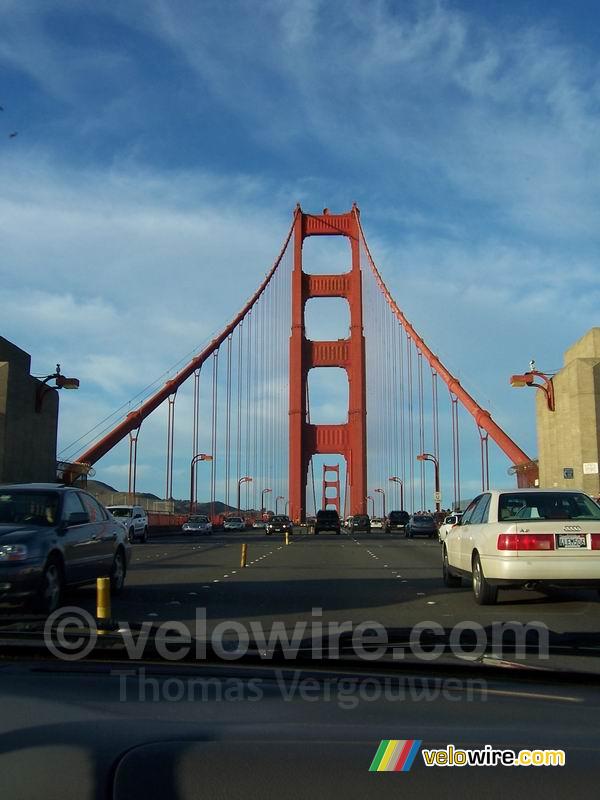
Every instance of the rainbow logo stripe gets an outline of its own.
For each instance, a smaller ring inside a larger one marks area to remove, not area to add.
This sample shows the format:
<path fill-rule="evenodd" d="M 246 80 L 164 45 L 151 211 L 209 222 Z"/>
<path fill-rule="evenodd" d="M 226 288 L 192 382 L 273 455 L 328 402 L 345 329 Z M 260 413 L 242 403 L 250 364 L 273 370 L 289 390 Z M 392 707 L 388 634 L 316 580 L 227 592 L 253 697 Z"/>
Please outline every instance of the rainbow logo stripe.
<path fill-rule="evenodd" d="M 368 771 L 409 771 L 421 744 L 423 740 L 383 740 L 379 746 L 374 759 Z"/>

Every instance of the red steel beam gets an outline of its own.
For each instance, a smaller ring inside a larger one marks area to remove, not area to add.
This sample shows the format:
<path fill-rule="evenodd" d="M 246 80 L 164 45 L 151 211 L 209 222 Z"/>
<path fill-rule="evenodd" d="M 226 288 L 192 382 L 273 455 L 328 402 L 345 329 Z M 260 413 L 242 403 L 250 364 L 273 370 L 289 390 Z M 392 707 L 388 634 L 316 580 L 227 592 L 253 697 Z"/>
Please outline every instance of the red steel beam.
<path fill-rule="evenodd" d="M 262 283 L 243 308 L 229 324 L 201 353 L 196 356 L 179 372 L 136 410 L 130 413 L 106 435 L 87 450 L 78 458 L 76 463 L 93 464 L 99 460 L 132 431 L 139 428 L 143 420 L 147 417 L 182 385 L 221 345 L 247 315 L 266 288 L 274 274 L 286 250 L 294 228 L 294 223 L 300 211 L 299 205 L 295 210 L 293 221 L 285 241 L 277 258 Z"/>
<path fill-rule="evenodd" d="M 450 373 L 438 358 L 428 347 L 412 326 L 398 307 L 386 286 L 374 262 L 368 247 L 360 221 L 358 210 L 354 205 L 354 211 L 361 239 L 368 257 L 373 274 L 380 288 L 393 312 L 417 347 L 427 359 L 429 363 L 443 379 L 450 391 L 455 395 L 474 418 L 478 426 L 487 432 L 515 466 L 530 463 L 531 459 L 497 424 L 492 418 L 490 412 L 482 408 L 478 404 L 462 386 L 458 380 Z"/>

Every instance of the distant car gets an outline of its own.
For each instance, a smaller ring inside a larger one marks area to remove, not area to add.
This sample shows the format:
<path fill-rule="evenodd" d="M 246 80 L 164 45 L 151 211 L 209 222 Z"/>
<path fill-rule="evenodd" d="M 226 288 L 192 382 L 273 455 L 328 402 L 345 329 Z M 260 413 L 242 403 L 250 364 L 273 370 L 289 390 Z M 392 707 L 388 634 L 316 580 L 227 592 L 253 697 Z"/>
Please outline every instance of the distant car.
<path fill-rule="evenodd" d="M 437 536 L 438 530 L 434 517 L 429 514 L 416 514 L 411 516 L 405 528 L 405 536 L 408 538 L 413 538 L 418 535 L 424 535 L 433 538 Z"/>
<path fill-rule="evenodd" d="M 224 520 L 224 530 L 240 531 L 244 531 L 246 528 L 246 524 L 244 519 L 240 517 L 230 517 Z"/>
<path fill-rule="evenodd" d="M 258 519 L 253 522 L 252 527 L 254 529 L 265 529 L 266 527 L 266 522 L 262 520 Z"/>
<path fill-rule="evenodd" d="M 88 493 L 71 487 L 62 487 L 55 484 L 21 484 L 0 487 L 0 603 L 15 603 L 32 602 L 37 611 L 50 614 L 59 606 L 63 589 L 67 586 L 75 586 L 95 582 L 98 577 L 111 577 L 111 592 L 118 595 L 123 587 L 131 553 L 125 529 L 106 509 L 101 503 Z"/>
<path fill-rule="evenodd" d="M 371 528 L 383 529 L 384 527 L 384 520 L 380 518 L 374 517 L 372 517 L 370 522 Z"/>
<path fill-rule="evenodd" d="M 366 515 L 356 515 L 351 518 L 351 523 L 349 527 L 349 530 L 354 533 L 363 532 L 369 533 L 371 529 L 371 525 L 370 518 Z"/>
<path fill-rule="evenodd" d="M 385 523 L 385 529 L 386 533 L 391 533 L 405 530 L 411 516 L 405 510 L 396 510 L 394 511 L 390 511 Z"/>
<path fill-rule="evenodd" d="M 459 524 L 450 529 L 442 546 L 442 572 L 445 586 L 459 587 L 464 576 L 472 581 L 474 599 L 479 605 L 495 604 L 499 588 L 518 588 L 543 589 L 547 587 L 590 588 L 600 590 L 600 508 L 582 492 L 567 490 L 514 489 L 505 491 L 491 490 L 476 497 L 467 507 Z"/>
<path fill-rule="evenodd" d="M 446 538 L 449 532 L 454 525 L 460 524 L 460 520 L 462 516 L 462 512 L 456 512 L 446 516 L 444 519 L 442 524 L 439 528 L 438 537 L 441 542 L 445 541 Z"/>
<path fill-rule="evenodd" d="M 275 515 L 266 523 L 266 532 L 268 536 L 274 533 L 279 533 L 292 532 L 293 528 L 292 524 L 288 517 L 284 515 Z"/>
<path fill-rule="evenodd" d="M 183 524 L 182 529 L 183 533 L 192 534 L 201 533 L 210 535 L 212 532 L 212 524 L 208 517 L 204 515 L 193 515 Z"/>
<path fill-rule="evenodd" d="M 107 507 L 108 511 L 120 522 L 123 524 L 127 532 L 129 542 L 132 543 L 138 539 L 144 543 L 148 540 L 148 520 L 147 513 L 142 507 L 134 505 L 112 505 Z"/>
<path fill-rule="evenodd" d="M 314 533 L 318 534 L 323 531 L 333 531 L 337 534 L 340 534 L 341 530 L 341 526 L 339 514 L 336 510 L 326 509 L 328 510 L 320 510 L 317 512 L 316 519 L 314 526 Z"/>

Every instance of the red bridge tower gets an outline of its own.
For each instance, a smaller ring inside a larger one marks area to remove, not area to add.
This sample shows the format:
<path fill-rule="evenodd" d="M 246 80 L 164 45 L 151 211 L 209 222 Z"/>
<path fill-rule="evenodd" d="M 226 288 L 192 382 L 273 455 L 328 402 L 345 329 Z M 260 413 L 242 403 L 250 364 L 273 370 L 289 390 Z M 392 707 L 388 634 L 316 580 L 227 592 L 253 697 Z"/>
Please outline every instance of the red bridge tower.
<path fill-rule="evenodd" d="M 358 211 L 355 207 L 350 213 L 331 215 L 326 209 L 322 215 L 304 214 L 299 208 L 294 226 L 294 266 L 292 276 L 292 325 L 290 341 L 289 415 L 289 485 L 290 515 L 293 520 L 304 521 L 306 513 L 306 485 L 309 462 L 314 454 L 342 454 L 346 459 L 347 483 L 350 499 L 350 514 L 365 513 L 366 497 L 366 396 L 365 351 L 362 312 L 362 293 Z M 312 367 L 340 367 L 346 369 L 349 385 L 348 422 L 337 425 L 316 425 L 308 423 L 306 411 L 307 374 Z M 333 341 L 310 341 L 305 336 L 304 311 L 306 300 L 316 297 L 339 297 L 348 300 L 350 312 L 350 335 L 348 339 Z M 306 274 L 302 268 L 302 250 L 305 237 L 326 235 L 345 236 L 349 240 L 351 252 L 351 269 L 347 273 L 328 275 Z"/>

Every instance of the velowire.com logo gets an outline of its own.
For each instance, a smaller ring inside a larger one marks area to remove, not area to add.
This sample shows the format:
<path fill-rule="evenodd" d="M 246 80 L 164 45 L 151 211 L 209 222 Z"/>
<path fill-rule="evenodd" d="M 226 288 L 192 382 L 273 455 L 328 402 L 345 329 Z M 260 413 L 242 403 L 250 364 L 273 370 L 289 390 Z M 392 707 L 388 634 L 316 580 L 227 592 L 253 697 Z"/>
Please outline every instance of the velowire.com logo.
<path fill-rule="evenodd" d="M 378 749 L 371 765 L 368 771 L 409 771 L 421 744 L 422 740 L 383 740 Z"/>

